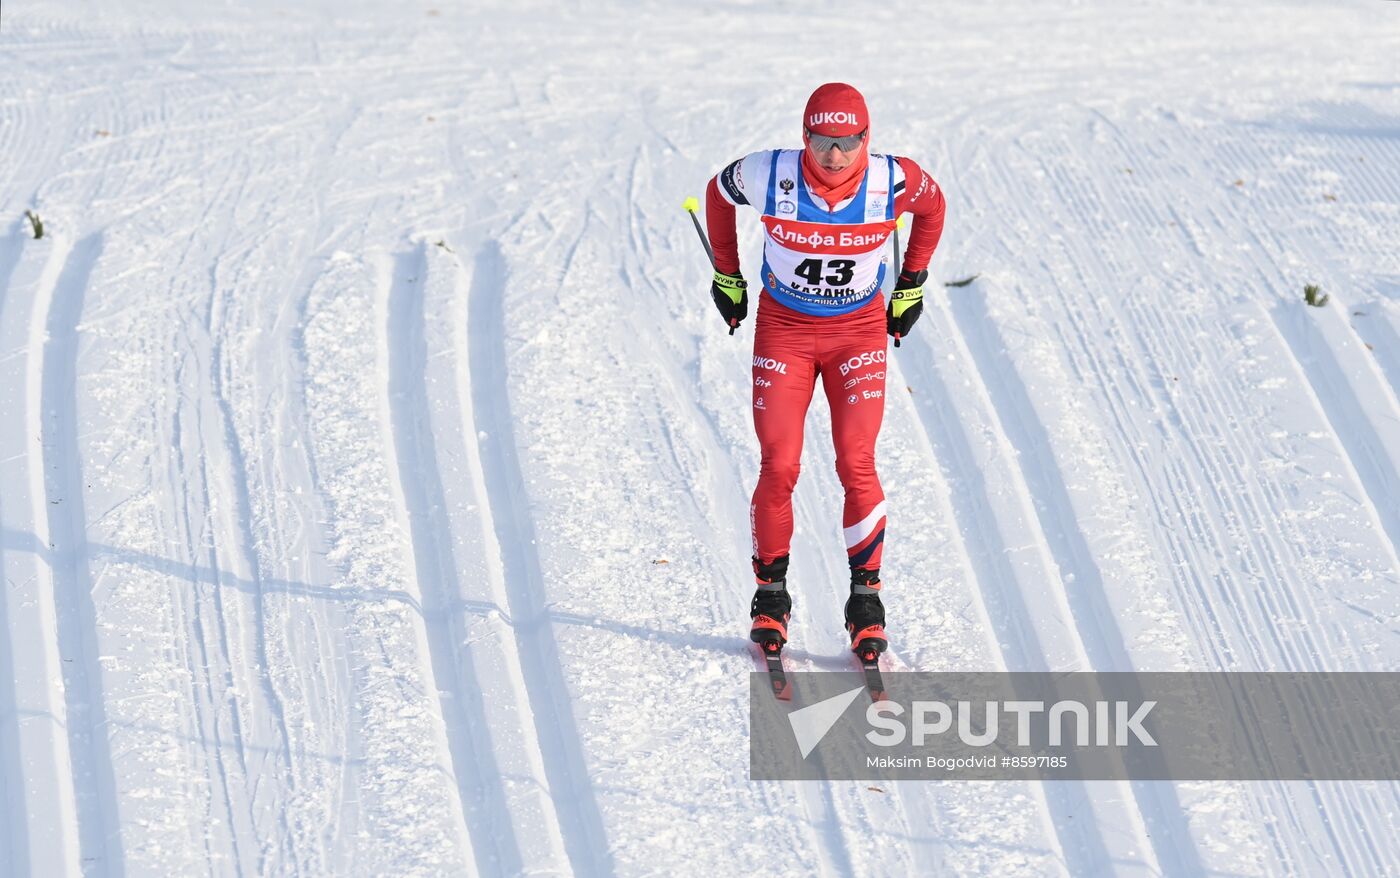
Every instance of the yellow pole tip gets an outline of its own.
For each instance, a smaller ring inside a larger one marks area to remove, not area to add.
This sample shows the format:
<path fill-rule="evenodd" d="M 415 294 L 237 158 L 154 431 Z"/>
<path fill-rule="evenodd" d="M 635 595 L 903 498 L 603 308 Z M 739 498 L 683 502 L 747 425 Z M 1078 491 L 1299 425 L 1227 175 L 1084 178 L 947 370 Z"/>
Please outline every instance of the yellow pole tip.
<path fill-rule="evenodd" d="M 692 196 L 685 199 L 684 204 L 684 209 L 690 212 L 694 212 L 698 210 L 699 206 L 699 202 L 697 198 Z"/>
<path fill-rule="evenodd" d="M 903 216 L 900 216 L 896 222 L 898 229 L 904 229 L 906 224 Z"/>

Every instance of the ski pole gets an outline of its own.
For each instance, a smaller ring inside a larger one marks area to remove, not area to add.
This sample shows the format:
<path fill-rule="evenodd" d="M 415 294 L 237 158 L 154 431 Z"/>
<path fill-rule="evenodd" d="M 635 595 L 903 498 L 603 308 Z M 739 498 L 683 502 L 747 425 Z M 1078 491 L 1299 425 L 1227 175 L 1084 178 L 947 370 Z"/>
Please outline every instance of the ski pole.
<path fill-rule="evenodd" d="M 698 220 L 697 213 L 699 205 L 698 199 L 692 196 L 685 199 L 684 208 L 689 214 L 713 269 L 715 268 L 713 251 L 705 233 Z"/>
<path fill-rule="evenodd" d="M 689 214 L 697 233 L 706 252 L 713 270 L 718 270 L 715 265 L 713 251 L 705 233 L 698 220 L 697 213 L 699 203 L 697 198 L 692 196 L 685 199 L 683 204 L 684 208 Z M 732 324 L 728 335 L 734 335 L 736 327 Z"/>
<path fill-rule="evenodd" d="M 895 266 L 897 271 L 902 271 L 902 264 L 899 231 L 903 224 L 903 216 L 897 218 L 896 225 L 893 235 L 895 260 Z M 894 339 L 894 347 L 900 348 L 900 335 L 896 333 Z"/>

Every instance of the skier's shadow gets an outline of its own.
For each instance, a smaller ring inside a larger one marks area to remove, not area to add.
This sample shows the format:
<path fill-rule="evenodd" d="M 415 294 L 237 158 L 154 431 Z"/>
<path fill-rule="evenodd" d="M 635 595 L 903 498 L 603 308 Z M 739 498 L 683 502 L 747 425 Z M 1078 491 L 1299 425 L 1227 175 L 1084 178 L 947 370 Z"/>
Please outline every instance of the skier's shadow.
<path fill-rule="evenodd" d="M 89 542 L 82 547 L 90 563 L 103 561 L 128 564 L 189 582 L 232 588 L 248 594 L 285 594 L 336 602 L 394 600 L 403 603 L 421 616 L 428 617 L 415 595 L 401 589 L 340 588 L 264 577 L 249 581 L 223 570 L 162 558 L 120 547 Z M 753 656 L 757 654 L 752 643 L 745 637 L 682 631 L 672 631 L 630 624 L 616 620 L 557 610 L 548 606 L 532 620 L 513 620 L 506 608 L 492 602 L 460 600 L 447 607 L 447 612 L 460 612 L 479 617 L 498 615 L 513 629 L 520 631 L 545 623 L 587 627 L 607 631 L 645 643 L 660 643 L 688 650 L 703 650 L 720 654 Z M 35 535 L 6 528 L 0 535 L 0 551 L 34 552 L 46 563 L 52 563 L 52 550 L 42 545 Z M 836 656 L 818 654 L 790 646 L 783 654 L 816 670 L 851 670 L 850 657 L 846 653 Z"/>
<path fill-rule="evenodd" d="M 546 609 L 544 617 L 553 622 L 571 625 L 579 625 L 612 632 L 647 642 L 659 642 L 690 650 L 703 650 L 732 655 L 738 653 L 751 658 L 759 656 L 754 644 L 747 637 L 668 631 L 633 625 L 617 621 Z M 789 646 L 783 650 L 784 657 L 795 664 L 802 664 L 802 671 L 825 671 L 848 672 L 853 671 L 853 656 L 848 650 L 835 655 L 816 653 Z M 472 611 L 479 612 L 483 609 L 498 610 L 497 606 L 478 603 L 472 604 Z"/>
<path fill-rule="evenodd" d="M 706 650 L 719 653 L 733 654 L 741 643 L 750 646 L 746 639 L 696 632 L 672 631 L 629 624 L 615 620 L 562 611 L 547 606 L 534 621 L 513 621 L 508 612 L 496 603 L 477 601 L 460 601 L 454 604 L 455 608 L 477 616 L 499 614 L 506 623 L 517 630 L 543 622 L 591 628 L 610 632 L 648 643 L 662 643 L 690 650 Z"/>
<path fill-rule="evenodd" d="M 783 653 L 784 657 L 794 664 L 810 665 L 810 667 L 801 667 L 801 671 L 820 671 L 849 672 L 854 669 L 852 652 L 844 651 L 836 655 L 813 653 L 804 649 L 796 648 L 790 646 L 784 648 Z M 752 645 L 744 640 L 745 647 L 750 649 Z"/>

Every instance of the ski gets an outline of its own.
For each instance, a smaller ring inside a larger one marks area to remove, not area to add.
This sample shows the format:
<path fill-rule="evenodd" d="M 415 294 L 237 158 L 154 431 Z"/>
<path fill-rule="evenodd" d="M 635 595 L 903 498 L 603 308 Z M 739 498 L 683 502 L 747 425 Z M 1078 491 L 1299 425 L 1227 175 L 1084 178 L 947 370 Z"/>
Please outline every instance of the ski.
<path fill-rule="evenodd" d="M 763 656 L 769 677 L 770 688 L 775 698 L 781 701 L 790 701 L 792 697 L 792 685 L 788 679 L 781 660 L 782 643 L 776 639 L 769 639 L 757 643 L 759 649 Z"/>
<path fill-rule="evenodd" d="M 880 652 L 873 647 L 862 645 L 854 653 L 864 673 L 865 681 L 873 702 L 877 702 L 887 700 L 887 695 L 878 663 Z"/>

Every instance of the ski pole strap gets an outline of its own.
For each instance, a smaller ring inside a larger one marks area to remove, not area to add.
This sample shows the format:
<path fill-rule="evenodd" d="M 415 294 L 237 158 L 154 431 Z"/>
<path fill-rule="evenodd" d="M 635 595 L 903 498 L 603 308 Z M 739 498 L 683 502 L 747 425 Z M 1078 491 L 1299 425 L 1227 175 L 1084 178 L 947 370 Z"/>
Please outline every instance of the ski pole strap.
<path fill-rule="evenodd" d="M 683 206 L 690 216 L 691 220 L 705 250 L 713 269 L 714 265 L 714 255 L 710 244 L 704 231 L 699 222 L 697 214 L 699 203 L 697 198 L 691 196 L 686 199 Z"/>

